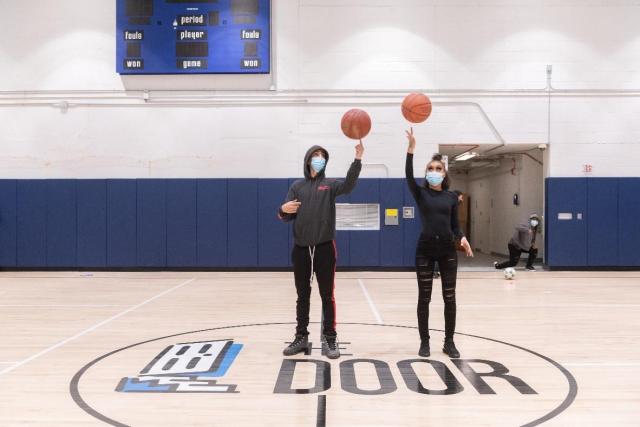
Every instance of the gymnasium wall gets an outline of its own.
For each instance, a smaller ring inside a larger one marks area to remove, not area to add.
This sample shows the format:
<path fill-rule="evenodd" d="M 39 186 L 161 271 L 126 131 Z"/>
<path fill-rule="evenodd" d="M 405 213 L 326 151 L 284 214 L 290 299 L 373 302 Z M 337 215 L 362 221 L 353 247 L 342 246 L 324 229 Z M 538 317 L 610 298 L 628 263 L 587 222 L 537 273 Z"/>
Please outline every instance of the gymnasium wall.
<path fill-rule="evenodd" d="M 640 178 L 548 178 L 546 182 L 546 191 L 548 195 L 546 210 L 547 239 L 546 244 L 547 262 L 549 266 L 556 268 L 592 267 L 592 268 L 618 266 L 623 267 L 640 267 L 640 253 L 637 249 L 637 243 L 640 238 L 640 227 L 637 222 L 640 217 Z"/>
<path fill-rule="evenodd" d="M 292 237 L 291 227 L 276 219 L 276 212 L 292 179 L 147 179 L 85 180 L 54 179 L 50 180 L 0 180 L 0 268 L 280 268 L 288 266 Z M 640 178 L 548 178 L 546 184 L 549 196 L 546 215 L 546 262 L 552 268 L 596 267 L 639 267 L 640 259 L 636 246 L 640 233 L 637 221 L 640 211 L 637 195 L 640 191 Z M 399 219 L 399 226 L 385 226 L 381 220 L 381 231 L 339 231 L 337 236 L 339 267 L 412 267 L 416 240 L 421 228 L 419 219 Z M 383 209 L 415 205 L 403 179 L 364 179 L 360 180 L 354 192 L 338 200 L 344 203 L 379 203 Z M 558 214 L 572 214 L 573 220 L 559 220 Z"/>
<path fill-rule="evenodd" d="M 115 73 L 115 2 L 95 0 L 40 1 L 36 3 L 1 0 L 5 24 L 0 28 L 0 90 L 20 93 L 3 93 L 0 112 L 1 168 L 3 177 L 25 178 L 252 177 L 287 177 L 300 175 L 300 158 L 310 143 L 323 143 L 333 152 L 337 171 L 348 166 L 353 149 L 338 130 L 340 114 L 351 105 L 365 103 L 375 123 L 368 141 L 366 162 L 386 164 L 392 177 L 402 177 L 405 124 L 396 108 L 403 92 L 412 88 L 430 89 L 434 102 L 479 102 L 507 143 L 546 143 L 550 124 L 550 176 L 583 176 L 582 164 L 593 164 L 592 176 L 638 176 L 636 160 L 640 154 L 640 122 L 633 117 L 640 108 L 640 98 L 621 91 L 640 87 L 640 40 L 636 31 L 640 8 L 637 1 L 516 0 L 491 2 L 399 0 L 279 0 L 273 2 L 273 31 L 274 71 L 273 76 L 120 76 Z M 437 105 L 431 121 L 416 128 L 419 144 L 418 155 L 426 158 L 441 143 L 498 143 L 474 106 Z M 129 95 L 127 107 L 120 94 L 75 95 L 68 90 L 119 91 L 126 89 L 220 89 L 258 90 L 278 103 L 246 106 L 233 100 L 235 95 L 218 105 L 208 107 L 163 105 L 140 101 L 137 93 Z M 62 91 L 47 94 L 49 105 L 24 107 L 26 90 Z M 355 92 L 336 99 L 330 90 L 398 90 L 400 92 L 377 97 Z M 548 123 L 548 97 L 538 92 L 546 86 L 546 64 L 553 64 L 551 118 Z M 92 106 L 70 107 L 65 113 L 52 105 L 60 101 L 80 103 L 79 96 L 94 101 Z M 264 162 L 263 152 L 279 152 Z M 237 165 L 237 153 L 244 154 L 241 166 Z M 592 93 L 562 93 L 578 89 Z"/>
<path fill-rule="evenodd" d="M 408 89 L 425 89 L 436 104 L 429 122 L 416 126 L 418 145 L 416 163 L 424 162 L 440 144 L 548 143 L 545 169 L 547 178 L 613 178 L 640 177 L 640 121 L 635 119 L 640 108 L 640 38 L 637 33 L 640 5 L 637 0 L 537 0 L 496 0 L 491 2 L 428 0 L 273 0 L 273 74 L 260 76 L 120 76 L 115 73 L 115 2 L 99 0 L 43 0 L 35 3 L 0 0 L 3 17 L 0 39 L 0 178 L 11 179 L 236 179 L 287 179 L 301 175 L 301 158 L 309 145 L 320 143 L 331 151 L 330 175 L 342 175 L 353 157 L 353 144 L 342 137 L 338 124 L 343 111 L 356 105 L 370 112 L 374 125 L 367 139 L 363 177 L 400 179 L 404 173 L 405 127 L 397 106 Z M 546 194 L 548 204 L 559 199 L 552 185 Z M 551 91 L 547 91 L 546 65 L 552 64 Z M 584 164 L 592 165 L 592 172 L 584 172 Z M 195 102 L 195 96 L 205 97 L 205 102 Z"/>
<path fill-rule="evenodd" d="M 276 215 L 292 179 L 176 179 L 56 180 L 0 180 L 0 268 L 95 268 L 102 269 L 125 268 L 283 268 L 289 266 L 293 238 L 291 226 L 280 221 Z M 339 267 L 408 267 L 414 264 L 415 244 L 420 231 L 419 218 L 401 219 L 398 226 L 385 226 L 382 220 L 381 231 L 339 231 L 337 237 Z M 404 179 L 361 179 L 354 193 L 338 198 L 343 203 L 380 203 L 382 209 L 415 205 Z"/>

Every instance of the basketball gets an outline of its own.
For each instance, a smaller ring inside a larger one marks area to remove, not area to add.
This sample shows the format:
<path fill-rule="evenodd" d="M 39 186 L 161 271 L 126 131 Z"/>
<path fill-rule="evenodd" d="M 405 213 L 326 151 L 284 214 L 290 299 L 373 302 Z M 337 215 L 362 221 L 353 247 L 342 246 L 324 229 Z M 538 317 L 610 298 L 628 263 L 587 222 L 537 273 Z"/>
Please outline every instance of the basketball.
<path fill-rule="evenodd" d="M 359 109 L 351 109 L 344 114 L 341 121 L 341 128 L 344 134 L 349 138 L 359 140 L 365 137 L 370 132 L 371 126 L 371 119 L 366 111 Z"/>
<path fill-rule="evenodd" d="M 432 105 L 430 99 L 425 95 L 421 93 L 411 93 L 404 98 L 401 109 L 404 117 L 411 123 L 420 123 L 425 121 L 430 115 L 432 111 Z"/>

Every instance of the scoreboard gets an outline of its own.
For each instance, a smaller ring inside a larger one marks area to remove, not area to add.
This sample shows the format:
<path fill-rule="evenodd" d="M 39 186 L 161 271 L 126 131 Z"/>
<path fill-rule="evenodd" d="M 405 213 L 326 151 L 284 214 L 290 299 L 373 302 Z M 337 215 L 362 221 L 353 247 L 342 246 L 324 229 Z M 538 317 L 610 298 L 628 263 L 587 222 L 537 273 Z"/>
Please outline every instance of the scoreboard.
<path fill-rule="evenodd" d="M 117 72 L 121 74 L 176 74 L 235 73 L 270 73 L 270 0 L 116 0 L 116 21 L 117 29 L 116 56 Z"/>

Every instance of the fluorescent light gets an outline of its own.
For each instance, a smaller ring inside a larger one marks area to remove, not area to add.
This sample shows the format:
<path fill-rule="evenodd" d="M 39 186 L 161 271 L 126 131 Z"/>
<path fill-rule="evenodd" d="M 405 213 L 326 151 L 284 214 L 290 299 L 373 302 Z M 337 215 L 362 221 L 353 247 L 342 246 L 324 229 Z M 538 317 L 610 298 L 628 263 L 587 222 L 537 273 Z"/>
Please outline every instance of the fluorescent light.
<path fill-rule="evenodd" d="M 455 161 L 464 161 L 478 156 L 478 153 L 474 152 L 465 152 L 455 157 Z"/>

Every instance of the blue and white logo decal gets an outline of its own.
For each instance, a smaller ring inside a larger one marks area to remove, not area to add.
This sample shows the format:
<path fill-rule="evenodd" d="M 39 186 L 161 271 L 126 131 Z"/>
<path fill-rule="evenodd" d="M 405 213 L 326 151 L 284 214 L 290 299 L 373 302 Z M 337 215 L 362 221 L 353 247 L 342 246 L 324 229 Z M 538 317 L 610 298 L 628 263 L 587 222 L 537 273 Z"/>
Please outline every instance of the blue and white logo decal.
<path fill-rule="evenodd" d="M 123 377 L 115 389 L 119 392 L 183 393 L 236 393 L 236 384 L 218 384 L 216 379 L 224 376 L 244 345 L 235 343 L 232 339 L 199 342 L 179 343 L 166 348 L 151 361 L 140 373 L 137 377 Z"/>

